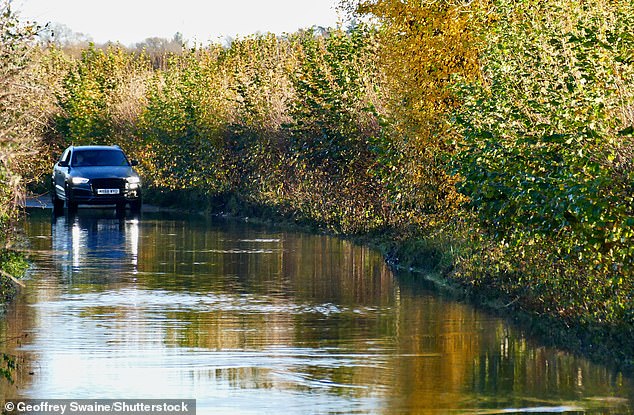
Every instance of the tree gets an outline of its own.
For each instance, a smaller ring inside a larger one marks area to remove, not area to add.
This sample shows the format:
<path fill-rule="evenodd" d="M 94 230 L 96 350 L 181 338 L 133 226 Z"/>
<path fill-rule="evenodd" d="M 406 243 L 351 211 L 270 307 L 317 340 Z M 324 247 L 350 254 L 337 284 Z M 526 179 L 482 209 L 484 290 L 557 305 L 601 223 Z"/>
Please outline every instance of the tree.
<path fill-rule="evenodd" d="M 0 240 L 4 248 L 12 243 L 12 221 L 16 218 L 18 202 L 23 196 L 22 190 L 24 185 L 21 173 L 28 170 L 23 161 L 37 152 L 38 122 L 44 115 L 38 107 L 38 97 L 42 90 L 39 86 L 34 84 L 30 74 L 33 49 L 31 45 L 38 27 L 30 24 L 22 25 L 10 6 L 10 1 L 4 0 L 0 3 Z"/>
<path fill-rule="evenodd" d="M 442 1 L 408 2 L 397 0 L 363 0 L 347 2 L 356 15 L 372 17 L 380 23 L 380 46 L 377 52 L 383 75 L 378 79 L 385 104 L 383 133 L 373 145 L 381 162 L 374 168 L 377 176 L 388 185 L 390 201 L 393 207 L 395 220 L 404 227 L 413 222 L 423 226 L 452 217 L 461 200 L 455 189 L 455 178 L 445 169 L 449 158 L 454 152 L 458 137 L 450 122 L 452 113 L 459 103 L 450 87 L 454 77 L 477 78 L 479 73 L 476 34 L 478 14 L 483 2 Z"/>
<path fill-rule="evenodd" d="M 38 31 L 37 36 L 44 45 L 53 45 L 64 48 L 79 47 L 86 47 L 92 40 L 91 36 L 79 32 L 75 32 L 69 27 L 61 23 L 52 22 L 48 24 L 40 30 Z"/>
<path fill-rule="evenodd" d="M 155 68 L 164 68 L 167 62 L 168 56 L 172 54 L 179 54 L 183 53 L 187 42 L 183 38 L 182 33 L 176 32 L 172 39 L 168 39 L 159 37 L 151 37 L 147 38 L 142 42 L 136 43 L 135 48 L 137 51 L 143 53 L 149 57 L 152 63 Z"/>
<path fill-rule="evenodd" d="M 456 160 L 457 170 L 463 179 L 460 188 L 491 237 L 503 245 L 512 267 L 520 273 L 517 283 L 522 289 L 540 290 L 543 301 L 562 315 L 584 312 L 599 321 L 632 322 L 631 292 L 634 285 L 634 199 L 632 195 L 634 39 L 630 33 L 634 23 L 634 6 L 631 1 L 496 0 L 489 15 L 493 25 L 487 30 L 481 54 L 483 78 L 477 82 L 465 81 L 458 90 L 464 105 L 455 114 L 464 130 L 464 141 Z M 557 297 L 558 301 L 544 301 L 544 298 Z"/>

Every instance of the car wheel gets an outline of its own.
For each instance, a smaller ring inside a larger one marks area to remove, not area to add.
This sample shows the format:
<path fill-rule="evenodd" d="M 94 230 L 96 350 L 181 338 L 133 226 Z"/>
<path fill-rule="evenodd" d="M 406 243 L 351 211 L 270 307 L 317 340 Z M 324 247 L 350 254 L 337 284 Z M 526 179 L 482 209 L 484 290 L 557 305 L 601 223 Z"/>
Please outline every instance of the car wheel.
<path fill-rule="evenodd" d="M 78 203 L 72 200 L 71 201 L 70 195 L 71 193 L 68 185 L 66 185 L 65 190 L 66 204 L 69 211 L 69 213 L 74 213 L 77 211 L 78 207 Z"/>
<path fill-rule="evenodd" d="M 59 213 L 63 211 L 64 205 L 64 201 L 60 199 L 59 198 L 56 193 L 56 189 L 53 189 L 51 199 L 52 199 L 53 209 L 54 213 Z"/>

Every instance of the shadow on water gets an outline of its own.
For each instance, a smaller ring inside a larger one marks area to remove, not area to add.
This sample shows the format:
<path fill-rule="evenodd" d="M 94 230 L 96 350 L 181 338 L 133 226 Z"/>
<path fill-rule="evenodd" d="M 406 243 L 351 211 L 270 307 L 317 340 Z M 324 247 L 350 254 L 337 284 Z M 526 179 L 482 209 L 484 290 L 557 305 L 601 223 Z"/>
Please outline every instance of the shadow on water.
<path fill-rule="evenodd" d="M 80 209 L 76 215 L 52 216 L 46 211 L 32 211 L 27 226 L 34 264 L 25 289 L 0 323 L 4 351 L 18 357 L 21 364 L 13 385 L 0 384 L 0 391 L 4 397 L 58 398 L 197 398 L 199 413 L 277 413 L 281 407 L 290 413 L 459 414 L 537 413 L 632 414 L 632 381 L 606 368 L 535 343 L 501 319 L 439 296 L 411 277 L 393 275 L 377 252 L 335 238 L 279 231 L 232 221 L 144 213 L 142 217 L 118 216 L 113 211 Z"/>

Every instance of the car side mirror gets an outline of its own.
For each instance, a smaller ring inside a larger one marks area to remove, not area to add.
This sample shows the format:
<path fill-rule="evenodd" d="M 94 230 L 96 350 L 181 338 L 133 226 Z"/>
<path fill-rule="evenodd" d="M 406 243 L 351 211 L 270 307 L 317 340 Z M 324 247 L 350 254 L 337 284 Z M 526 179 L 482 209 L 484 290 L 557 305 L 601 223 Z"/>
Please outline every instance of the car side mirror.
<path fill-rule="evenodd" d="M 63 167 L 69 167 L 69 162 L 67 161 L 60 161 L 58 164 L 58 166 Z"/>
<path fill-rule="evenodd" d="M 137 166 L 139 164 L 138 160 L 133 159 L 133 160 L 130 161 L 131 166 Z"/>

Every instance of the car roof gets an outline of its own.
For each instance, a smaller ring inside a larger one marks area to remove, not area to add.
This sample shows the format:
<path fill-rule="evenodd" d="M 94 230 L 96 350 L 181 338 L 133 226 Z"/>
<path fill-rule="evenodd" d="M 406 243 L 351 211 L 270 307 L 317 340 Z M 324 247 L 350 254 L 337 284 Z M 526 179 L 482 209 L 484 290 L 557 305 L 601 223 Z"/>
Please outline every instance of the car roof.
<path fill-rule="evenodd" d="M 96 145 L 86 145 L 82 146 L 71 146 L 71 149 L 76 150 L 115 150 L 122 151 L 120 147 L 115 145 L 114 146 Z"/>

